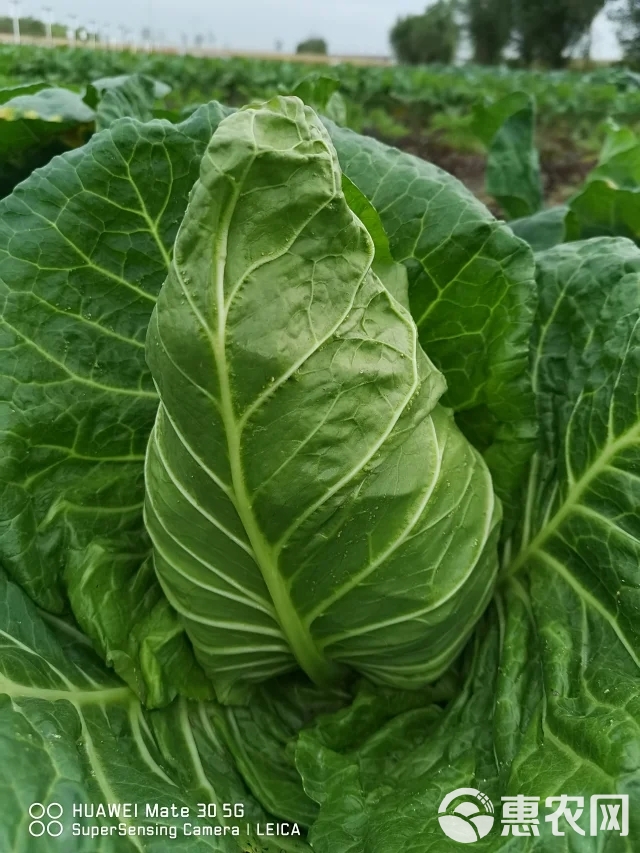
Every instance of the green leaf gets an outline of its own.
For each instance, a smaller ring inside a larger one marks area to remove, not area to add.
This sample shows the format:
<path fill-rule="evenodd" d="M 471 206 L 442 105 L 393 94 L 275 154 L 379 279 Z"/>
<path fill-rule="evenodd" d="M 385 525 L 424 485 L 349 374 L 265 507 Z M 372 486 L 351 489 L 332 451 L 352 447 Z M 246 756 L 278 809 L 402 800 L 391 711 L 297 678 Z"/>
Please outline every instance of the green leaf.
<path fill-rule="evenodd" d="M 640 186 L 636 188 L 621 188 L 608 179 L 589 181 L 582 191 L 570 201 L 566 224 L 566 239 L 572 241 L 607 235 L 612 236 L 626 237 L 640 244 Z"/>
<path fill-rule="evenodd" d="M 109 91 L 120 89 L 127 86 L 131 81 L 135 81 L 141 78 L 152 81 L 153 85 L 152 95 L 156 99 L 161 99 L 167 96 L 171 91 L 171 86 L 164 82 L 137 74 L 125 74 L 121 75 L 100 78 L 92 81 L 91 86 L 99 93 L 103 94 Z"/>
<path fill-rule="evenodd" d="M 447 853 L 453 848 L 438 826 L 438 806 L 444 795 L 482 774 L 482 790 L 492 796 L 495 790 L 494 763 L 491 747 L 491 719 L 497 657 L 498 633 L 496 625 L 482 646 L 474 645 L 474 666 L 466 688 L 445 712 L 428 700 L 421 705 L 384 704 L 387 697 L 360 695 L 349 710 L 335 715 L 338 732 L 348 735 L 346 740 L 329 729 L 330 717 L 321 726 L 301 733 L 296 748 L 296 763 L 307 791 L 320 805 L 319 817 L 313 826 L 309 838 L 314 850 L 320 853 L 345 853 L 398 853 L 411 844 L 411 850 Z"/>
<path fill-rule="evenodd" d="M 561 246 L 540 255 L 538 282 L 541 297 L 534 337 L 534 381 L 544 430 L 531 468 L 525 514 L 517 535 L 505 554 L 505 572 L 494 604 L 469 651 L 470 672 L 465 690 L 441 713 L 425 705 L 418 727 L 409 713 L 400 713 L 382 728 L 366 729 L 355 743 L 342 744 L 323 735 L 328 723 L 300 734 L 295 758 L 307 791 L 321 806 L 309 839 L 317 853 L 400 853 L 409 844 L 418 852 L 448 853 L 452 845 L 438 826 L 438 807 L 445 794 L 461 787 L 473 787 L 489 795 L 500 818 L 500 797 L 520 795 L 540 797 L 540 837 L 516 838 L 502 836 L 498 825 L 473 848 L 489 853 L 519 849 L 528 853 L 598 853 L 602 850 L 630 853 L 640 828 L 640 818 L 631 805 L 629 837 L 606 831 L 591 837 L 589 821 L 590 796 L 611 794 L 635 796 L 640 784 L 640 696 L 638 689 L 640 642 L 637 595 L 640 579 L 640 385 L 640 252 L 629 241 L 604 239 Z M 586 798 L 582 838 L 561 822 L 565 837 L 552 836 L 544 800 L 564 794 Z"/>
<path fill-rule="evenodd" d="M 32 95 L 38 93 L 44 89 L 51 88 L 51 84 L 44 82 L 35 82 L 33 83 L 21 84 L 14 86 L 0 88 L 0 104 L 4 104 L 8 101 L 15 97 L 25 95 Z"/>
<path fill-rule="evenodd" d="M 155 550 L 155 566 L 169 600 L 182 617 L 199 660 L 223 701 L 244 699 L 251 685 L 300 666 L 318 685 L 340 681 L 347 666 L 381 683 L 413 688 L 434 679 L 452 662 L 487 603 L 496 569 L 496 543 L 500 514 L 485 464 L 455 426 L 451 413 L 436 403 L 444 388 L 442 377 L 418 347 L 414 321 L 370 269 L 375 254 L 370 235 L 345 202 L 335 149 L 317 116 L 296 98 L 282 98 L 230 115 L 214 133 L 176 241 L 174 257 L 149 328 L 146 353 L 162 401 L 148 450 L 146 520 Z"/>
<path fill-rule="evenodd" d="M 250 704 L 245 706 L 216 707 L 212 715 L 215 726 L 230 752 L 249 789 L 265 809 L 276 817 L 308 827 L 317 817 L 317 806 L 305 793 L 293 757 L 294 738 L 301 729 L 315 721 L 318 716 L 331 713 L 342 707 L 351 697 L 344 691 L 319 689 L 299 674 L 281 677 L 257 688 Z"/>
<path fill-rule="evenodd" d="M 71 603 L 77 621 L 117 670 L 151 705 L 167 702 L 185 679 L 187 650 L 174 631 L 154 640 L 138 635 L 142 613 L 152 626 L 171 617 L 146 559 L 150 549 L 142 519 L 144 452 L 158 404 L 144 354 L 144 338 L 157 293 L 167 273 L 172 246 L 203 151 L 224 110 L 214 105 L 199 110 L 182 125 L 126 120 L 93 137 L 85 147 L 53 160 L 0 203 L 0 487 L 0 561 L 40 607 L 60 613 Z M 202 696 L 202 677 L 198 678 L 190 695 Z"/>
<path fill-rule="evenodd" d="M 106 670 L 91 651 L 89 642 L 77 631 L 56 619 L 44 619 L 23 593 L 0 573 L 0 629 L 3 639 L 3 654 L 0 660 L 0 715 L 2 760 L 0 791 L 3 807 L 0 817 L 0 836 L 6 849 L 48 852 L 141 853 L 170 849 L 176 853 L 238 853 L 249 850 L 308 852 L 309 848 L 296 836 L 273 845 L 255 837 L 256 823 L 264 825 L 266 816 L 247 791 L 230 757 L 214 731 L 215 705 L 177 700 L 163 711 L 146 711 L 131 690 Z M 31 803 L 60 804 L 63 833 L 54 838 L 45 834 L 36 842 L 29 832 L 29 807 Z M 130 803 L 138 804 L 138 818 L 73 817 L 73 804 Z M 146 804 L 189 809 L 189 817 L 145 817 Z M 196 828 L 229 826 L 226 835 L 186 835 L 187 823 Z M 243 819 L 222 817 L 224 803 L 244 805 Z M 218 818 L 198 818 L 198 803 L 216 805 Z M 97 833 L 92 840 L 72 835 L 72 823 Z M 119 823 L 127 831 L 141 825 L 150 835 L 119 835 Z M 160 827 L 176 836 L 150 834 Z"/>
<path fill-rule="evenodd" d="M 512 220 L 509 224 L 515 235 L 528 243 L 535 252 L 546 250 L 565 242 L 565 232 L 568 207 L 564 206 L 558 206 L 537 213 L 531 216 L 520 219 Z"/>
<path fill-rule="evenodd" d="M 640 143 L 636 135 L 629 129 L 622 129 L 612 126 L 606 138 L 598 165 L 589 175 L 585 186 L 569 203 L 570 210 L 567 219 L 567 239 L 575 240 L 604 235 L 628 237 L 640 243 Z"/>
<path fill-rule="evenodd" d="M 348 113 L 346 100 L 340 92 L 336 91 L 331 95 L 323 112 L 328 119 L 340 126 L 347 124 Z"/>
<path fill-rule="evenodd" d="M 151 121 L 154 117 L 153 108 L 154 102 L 171 89 L 144 75 L 135 74 L 98 80 L 90 84 L 97 94 L 96 121 L 96 129 L 101 130 L 109 126 L 113 121 L 126 116 L 135 118 L 143 122 Z"/>
<path fill-rule="evenodd" d="M 513 92 L 495 103 L 481 104 L 474 109 L 474 131 L 489 150 L 486 171 L 486 189 L 498 202 L 509 219 L 530 216 L 542 208 L 543 198 L 539 158 L 535 142 L 535 102 L 533 97 L 523 92 Z"/>
<path fill-rule="evenodd" d="M 609 161 L 624 161 L 626 158 L 618 156 L 631 151 L 637 147 L 639 143 L 638 137 L 630 127 L 621 127 L 611 120 L 608 123 L 607 131 L 599 159 L 599 165 L 605 164 Z"/>
<path fill-rule="evenodd" d="M 638 569 L 640 527 L 637 512 L 640 488 L 636 477 L 640 442 L 640 401 L 637 360 L 640 350 L 637 316 L 640 311 L 640 253 L 629 241 L 601 239 L 559 247 L 539 256 L 540 315 L 534 342 L 534 379 L 542 428 L 542 445 L 530 471 L 521 542 L 509 572 L 524 570 L 553 577 L 555 572 L 571 594 L 579 598 L 590 620 L 601 620 L 633 658 L 640 650 L 634 590 Z"/>
<path fill-rule="evenodd" d="M 505 500 L 508 514 L 514 502 L 514 494 L 532 452 L 536 430 L 534 406 L 528 370 L 530 328 L 535 308 L 534 267 L 532 253 L 503 223 L 497 222 L 460 182 L 431 164 L 370 139 L 328 124 L 345 175 L 364 193 L 380 215 L 394 259 L 407 267 L 411 310 L 419 330 L 421 346 L 446 377 L 448 388 L 442 402 L 456 411 L 456 419 L 466 436 L 484 453 L 498 494 Z"/>
<path fill-rule="evenodd" d="M 297 83 L 290 94 L 297 96 L 308 105 L 321 112 L 325 109 L 332 95 L 340 89 L 340 80 L 323 74 L 313 73 L 306 76 Z"/>
<path fill-rule="evenodd" d="M 36 120 L 58 124 L 72 123 L 77 124 L 86 124 L 92 122 L 94 118 L 94 112 L 82 99 L 78 94 L 67 89 L 51 87 L 41 89 L 36 92 L 20 93 L 3 102 L 2 117 L 5 121 L 14 121 L 19 119 Z"/>
<path fill-rule="evenodd" d="M 321 74 L 313 73 L 303 78 L 293 89 L 291 93 L 299 98 L 318 112 L 324 115 L 329 119 L 339 125 L 347 124 L 347 109 L 345 101 L 339 90 L 341 85 L 340 80 Z"/>
<path fill-rule="evenodd" d="M 394 297 L 406 308 L 410 310 L 408 291 L 408 280 L 406 268 L 401 264 L 394 261 L 386 234 L 379 216 L 374 207 L 359 189 L 346 176 L 342 174 L 342 187 L 347 203 L 366 228 L 374 243 L 375 252 L 372 269 Z"/>
<path fill-rule="evenodd" d="M 458 679 L 455 668 L 434 684 L 420 690 L 402 691 L 375 687 L 363 679 L 352 692 L 320 690 L 299 674 L 274 680 L 257 688 L 249 706 L 217 707 L 212 716 L 216 729 L 233 755 L 237 766 L 250 790 L 265 809 L 273 815 L 308 827 L 318 816 L 318 806 L 304 791 L 295 760 L 296 738 L 300 731 L 313 732 L 325 745 L 335 749 L 355 748 L 364 735 L 374 734 L 390 720 L 407 711 L 412 711 L 415 726 L 425 717 L 430 723 L 433 716 L 433 703 L 449 700 L 458 693 Z M 380 778 L 386 771 L 372 751 L 368 769 Z M 378 750 L 383 765 L 389 757 L 384 748 Z"/>
<path fill-rule="evenodd" d="M 83 144 L 93 129 L 94 112 L 77 94 L 65 89 L 50 87 L 46 84 L 36 83 L 0 91 L 0 191 L 0 197 L 9 194 L 16 184 L 27 177 L 34 169 L 47 163 L 54 155 Z"/>

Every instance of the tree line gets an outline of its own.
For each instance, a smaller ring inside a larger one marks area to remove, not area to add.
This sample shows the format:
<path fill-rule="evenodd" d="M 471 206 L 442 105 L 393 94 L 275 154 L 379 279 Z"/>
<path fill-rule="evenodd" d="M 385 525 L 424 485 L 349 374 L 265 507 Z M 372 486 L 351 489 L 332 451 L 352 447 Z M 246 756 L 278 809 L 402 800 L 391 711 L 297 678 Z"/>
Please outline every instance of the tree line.
<path fill-rule="evenodd" d="M 32 37 L 44 38 L 47 34 L 47 26 L 43 21 L 29 16 L 24 17 L 20 17 L 19 24 L 21 35 Z M 0 33 L 9 34 L 13 33 L 13 18 L 8 16 L 0 16 Z M 67 28 L 63 24 L 53 23 L 51 27 L 51 33 L 53 38 L 66 38 Z"/>
<path fill-rule="evenodd" d="M 462 36 L 466 33 L 471 45 L 475 63 L 490 65 L 501 63 L 507 53 L 525 66 L 563 67 L 575 52 L 589 53 L 591 26 L 595 17 L 608 5 L 612 8 L 610 17 L 618 23 L 620 40 L 627 59 L 640 62 L 640 0 L 438 0 L 426 8 L 423 14 L 399 18 L 390 33 L 390 40 L 398 60 L 404 63 L 449 63 L 455 58 Z"/>

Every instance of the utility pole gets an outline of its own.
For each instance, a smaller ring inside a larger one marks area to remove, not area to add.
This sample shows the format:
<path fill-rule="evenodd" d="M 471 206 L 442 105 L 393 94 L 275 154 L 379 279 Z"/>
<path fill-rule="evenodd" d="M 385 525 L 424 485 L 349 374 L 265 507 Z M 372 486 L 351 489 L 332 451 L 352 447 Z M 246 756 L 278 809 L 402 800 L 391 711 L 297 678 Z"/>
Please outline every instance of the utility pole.
<path fill-rule="evenodd" d="M 109 50 L 111 49 L 110 23 L 105 23 L 100 27 L 101 35 L 101 41 L 103 41 L 106 49 Z"/>
<path fill-rule="evenodd" d="M 52 31 L 53 15 L 53 11 L 51 6 L 43 6 L 42 10 L 46 31 L 46 40 L 48 47 L 52 47 Z"/>
<path fill-rule="evenodd" d="M 19 22 L 20 0 L 10 0 L 10 13 L 13 20 L 13 35 L 14 43 L 18 45 L 21 43 L 20 28 Z"/>
<path fill-rule="evenodd" d="M 69 14 L 68 17 L 69 25 L 67 29 L 67 34 L 68 42 L 70 47 L 75 48 L 76 42 L 76 26 L 78 18 L 76 14 Z"/>
<path fill-rule="evenodd" d="M 154 22 L 153 19 L 153 15 L 152 0 L 148 0 L 147 11 L 147 25 L 148 29 L 147 52 L 151 52 L 153 49 L 153 37 L 154 31 L 153 26 Z"/>

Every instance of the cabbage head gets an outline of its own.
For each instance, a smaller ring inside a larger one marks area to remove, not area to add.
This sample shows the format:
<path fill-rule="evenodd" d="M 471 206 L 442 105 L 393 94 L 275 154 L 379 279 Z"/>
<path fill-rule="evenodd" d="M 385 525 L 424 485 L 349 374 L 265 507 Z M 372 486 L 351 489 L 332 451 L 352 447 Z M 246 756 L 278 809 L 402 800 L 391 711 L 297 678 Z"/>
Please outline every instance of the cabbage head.
<path fill-rule="evenodd" d="M 241 701 L 253 685 L 300 666 L 317 685 L 339 683 L 351 670 L 381 684 L 410 689 L 434 680 L 452 663 L 491 597 L 498 566 L 497 541 L 501 511 L 487 466 L 439 401 L 446 389 L 444 378 L 420 348 L 415 321 L 376 274 L 373 237 L 345 200 L 337 156 L 327 132 L 313 111 L 291 96 L 228 115 L 213 134 L 177 238 L 172 264 L 148 328 L 147 355 L 161 402 L 148 448 L 146 464 L 146 523 L 153 542 L 155 568 L 168 600 L 179 613 L 200 662 L 222 701 Z"/>

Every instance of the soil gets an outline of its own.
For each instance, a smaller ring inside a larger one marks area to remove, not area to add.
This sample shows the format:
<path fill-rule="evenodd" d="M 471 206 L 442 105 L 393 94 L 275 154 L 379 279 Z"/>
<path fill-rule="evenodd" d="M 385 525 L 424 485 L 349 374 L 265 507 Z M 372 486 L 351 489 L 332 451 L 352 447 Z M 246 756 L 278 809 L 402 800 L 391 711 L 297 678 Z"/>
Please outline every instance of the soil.
<path fill-rule="evenodd" d="M 486 194 L 484 183 L 486 156 L 481 154 L 456 150 L 436 139 L 426 137 L 422 134 L 412 134 L 392 141 L 382 140 L 394 145 L 402 150 L 420 157 L 438 166 L 456 177 L 497 216 L 502 216 L 501 210 L 494 200 Z M 583 156 L 569 145 L 563 151 L 560 145 L 554 144 L 552 148 L 541 151 L 541 167 L 546 205 L 551 206 L 563 204 L 583 184 L 586 177 L 596 164 L 595 159 Z"/>

